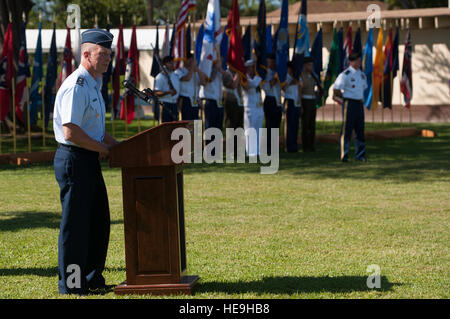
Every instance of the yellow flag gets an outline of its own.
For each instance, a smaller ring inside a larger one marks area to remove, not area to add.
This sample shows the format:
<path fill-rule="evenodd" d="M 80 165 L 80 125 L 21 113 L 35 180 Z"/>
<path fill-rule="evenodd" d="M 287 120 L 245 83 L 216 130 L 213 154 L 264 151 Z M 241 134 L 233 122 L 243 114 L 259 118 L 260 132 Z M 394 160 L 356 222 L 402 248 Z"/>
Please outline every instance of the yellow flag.
<path fill-rule="evenodd" d="M 383 77 L 384 65 L 383 41 L 383 29 L 380 27 L 378 35 L 375 58 L 373 66 L 373 96 L 372 100 L 371 109 L 375 109 L 377 107 L 380 95 L 381 85 Z"/>

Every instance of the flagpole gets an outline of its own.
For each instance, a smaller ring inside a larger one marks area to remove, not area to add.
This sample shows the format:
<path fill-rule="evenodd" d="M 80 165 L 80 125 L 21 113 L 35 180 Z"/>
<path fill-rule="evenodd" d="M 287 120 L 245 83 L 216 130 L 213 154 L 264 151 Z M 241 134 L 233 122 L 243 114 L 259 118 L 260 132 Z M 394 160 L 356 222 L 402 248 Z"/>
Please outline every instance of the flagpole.
<path fill-rule="evenodd" d="M 138 131 L 140 134 L 141 130 L 140 115 L 140 98 L 137 98 L 137 103 L 138 117 L 137 121 L 138 119 Z"/>
<path fill-rule="evenodd" d="M 333 102 L 333 121 L 332 132 L 334 135 L 335 131 L 335 110 L 336 104 L 337 103 Z"/>
<path fill-rule="evenodd" d="M 115 138 L 115 108 L 113 98 L 111 100 L 111 109 L 110 113 L 111 123 L 112 137 Z M 108 94 L 107 95 L 108 101 L 111 92 L 111 97 L 113 97 L 113 77 L 112 60 L 111 62 L 111 71 L 109 75 L 107 90 Z M 107 14 L 107 24 L 110 25 L 110 20 L 109 11 Z M 111 89 L 110 91 L 110 87 L 111 85 Z"/>
<path fill-rule="evenodd" d="M 13 113 L 12 117 L 13 119 L 13 153 L 16 154 L 16 128 L 16 115 L 15 96 L 15 82 L 14 73 L 13 76 L 11 78 L 11 83 L 12 103 L 12 109 Z M 12 23 L 12 14 L 13 13 L 9 12 L 9 23 Z M 13 62 L 13 70 L 14 68 L 14 60 Z"/>
<path fill-rule="evenodd" d="M 43 78 L 42 76 L 40 81 L 41 83 L 41 109 L 42 127 L 42 144 L 44 148 L 46 146 L 45 137 L 45 114 L 44 87 Z M 41 22 L 41 12 L 39 15 L 39 22 Z"/>
<path fill-rule="evenodd" d="M 399 99 L 400 115 L 400 125 L 402 128 L 403 124 L 403 108 L 401 94 L 401 82 L 400 75 L 398 80 L 399 86 Z"/>
<path fill-rule="evenodd" d="M 412 124 L 412 118 L 411 103 L 409 106 L 409 124 Z"/>
<path fill-rule="evenodd" d="M 29 91 L 28 83 L 27 82 L 26 89 L 26 98 L 27 122 L 27 127 L 28 145 L 28 152 L 31 153 L 31 132 L 30 115 L 30 111 L 29 106 L 30 102 Z"/>
<path fill-rule="evenodd" d="M 11 79 L 12 98 L 13 112 L 13 153 L 16 154 L 17 152 L 16 145 L 17 147 L 16 136 L 16 115 L 15 96 L 15 84 L 14 75 Z"/>
<path fill-rule="evenodd" d="M 25 84 L 26 100 L 26 104 L 25 109 L 26 107 L 27 125 L 27 132 L 28 148 L 28 152 L 31 153 L 31 125 L 29 103 L 30 105 L 30 96 L 29 91 L 28 80 L 26 76 L 25 78 Z M 23 12 L 22 17 L 24 23 L 26 23 L 26 17 L 25 12 Z"/>
<path fill-rule="evenodd" d="M 324 133 L 326 132 L 325 125 L 325 110 L 324 112 L 325 105 L 322 105 L 322 129 Z"/>
<path fill-rule="evenodd" d="M 393 117 L 394 110 L 394 106 L 392 102 L 393 92 L 393 78 L 392 69 L 390 72 L 390 86 L 391 90 L 390 92 L 390 96 L 391 112 L 391 121 L 393 124 L 394 120 L 394 115 Z"/>
<path fill-rule="evenodd" d="M 384 74 L 382 75 L 381 92 L 381 99 L 382 115 L 382 126 L 384 126 L 384 97 L 385 99 L 384 94 Z"/>

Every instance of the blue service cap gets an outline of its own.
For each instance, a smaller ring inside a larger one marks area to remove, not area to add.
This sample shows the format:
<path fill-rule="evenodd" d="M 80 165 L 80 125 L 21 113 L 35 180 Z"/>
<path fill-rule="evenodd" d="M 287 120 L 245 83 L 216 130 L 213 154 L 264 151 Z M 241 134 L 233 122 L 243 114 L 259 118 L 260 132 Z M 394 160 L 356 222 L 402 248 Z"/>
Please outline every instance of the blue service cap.
<path fill-rule="evenodd" d="M 100 45 L 106 48 L 110 49 L 113 39 L 113 35 L 109 32 L 105 30 L 96 28 L 95 29 L 91 29 L 84 31 L 81 35 L 81 44 L 86 43 L 92 43 Z"/>

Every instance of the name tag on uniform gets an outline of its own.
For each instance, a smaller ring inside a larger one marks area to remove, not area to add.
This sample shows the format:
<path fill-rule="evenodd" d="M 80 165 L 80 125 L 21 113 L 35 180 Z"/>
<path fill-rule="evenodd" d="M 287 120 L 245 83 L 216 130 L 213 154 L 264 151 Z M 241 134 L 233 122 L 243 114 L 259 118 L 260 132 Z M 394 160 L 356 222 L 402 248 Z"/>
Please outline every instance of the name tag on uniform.
<path fill-rule="evenodd" d="M 99 116 L 100 116 L 98 112 L 96 115 L 97 120 L 98 118 L 99 120 Z"/>

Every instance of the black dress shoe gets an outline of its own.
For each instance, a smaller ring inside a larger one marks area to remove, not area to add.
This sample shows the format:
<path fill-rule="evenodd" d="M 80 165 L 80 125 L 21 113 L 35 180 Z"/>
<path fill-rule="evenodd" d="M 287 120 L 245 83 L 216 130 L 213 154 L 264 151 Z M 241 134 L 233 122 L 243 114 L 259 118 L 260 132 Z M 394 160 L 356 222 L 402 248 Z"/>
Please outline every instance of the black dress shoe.
<path fill-rule="evenodd" d="M 89 294 L 100 294 L 102 295 L 110 292 L 114 290 L 115 285 L 109 285 L 103 284 L 105 285 L 98 285 L 91 287 L 89 287 Z"/>

